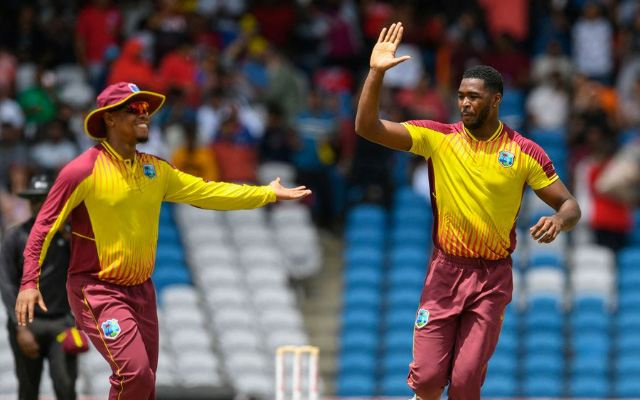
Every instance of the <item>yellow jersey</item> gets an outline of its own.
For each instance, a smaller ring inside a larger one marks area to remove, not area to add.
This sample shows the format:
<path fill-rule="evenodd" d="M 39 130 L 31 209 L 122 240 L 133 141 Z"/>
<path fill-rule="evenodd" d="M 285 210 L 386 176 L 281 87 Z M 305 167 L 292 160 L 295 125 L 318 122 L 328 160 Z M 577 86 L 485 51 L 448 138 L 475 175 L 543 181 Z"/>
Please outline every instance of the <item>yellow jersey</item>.
<path fill-rule="evenodd" d="M 489 140 L 479 141 L 459 122 L 455 124 L 445 124 L 432 121 L 422 120 L 402 123 L 410 132 L 413 141 L 410 152 L 424 157 L 428 164 L 434 224 L 433 237 L 434 245 L 449 254 L 465 257 L 493 260 L 505 258 L 514 251 L 516 243 L 515 226 L 526 184 L 536 190 L 546 187 L 558 179 L 552 162 L 541 147 L 500 122 L 499 127 Z"/>
<path fill-rule="evenodd" d="M 52 237 L 70 216 L 72 233 L 69 275 L 84 274 L 93 276 L 105 282 L 127 286 L 140 284 L 150 278 L 154 267 L 158 232 L 160 208 L 163 201 L 185 203 L 202 208 L 220 210 L 247 209 L 259 207 L 276 200 L 275 191 L 269 186 L 252 186 L 218 182 L 209 182 L 180 171 L 167 162 L 153 155 L 137 152 L 133 162 L 124 159 L 105 141 L 88 150 L 64 167 L 57 178 L 38 216 L 30 234 L 24 253 L 25 262 L 21 289 L 37 288 L 40 269 Z"/>

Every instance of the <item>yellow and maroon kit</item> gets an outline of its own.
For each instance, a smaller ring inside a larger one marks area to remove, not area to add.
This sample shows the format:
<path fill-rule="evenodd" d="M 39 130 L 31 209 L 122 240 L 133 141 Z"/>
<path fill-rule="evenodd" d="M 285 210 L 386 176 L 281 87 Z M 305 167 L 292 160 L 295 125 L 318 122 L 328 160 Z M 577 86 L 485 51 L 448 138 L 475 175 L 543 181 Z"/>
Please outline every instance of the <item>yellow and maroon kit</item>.
<path fill-rule="evenodd" d="M 70 306 L 76 318 L 76 325 L 87 333 L 94 346 L 109 363 L 112 370 L 109 400 L 155 400 L 155 376 L 158 362 L 159 344 L 158 322 L 155 291 L 150 277 L 154 268 L 160 209 L 163 201 L 185 203 L 208 209 L 222 210 L 255 208 L 276 200 L 275 191 L 269 186 L 251 186 L 207 181 L 181 172 L 165 161 L 149 154 L 137 153 L 133 161 L 122 159 L 105 140 L 69 163 L 59 174 L 38 216 L 26 246 L 24 270 L 21 289 L 37 288 L 41 266 L 52 238 L 69 216 L 72 228 L 71 257 L 67 282 L 67 292 Z"/>
<path fill-rule="evenodd" d="M 69 275 L 89 275 L 102 281 L 118 285 L 130 286 L 144 283 L 151 275 L 154 268 L 160 209 L 163 201 L 185 203 L 202 208 L 220 210 L 257 208 L 277 199 L 271 186 L 252 186 L 208 181 L 183 173 L 164 160 L 148 154 L 138 152 L 133 162 L 121 158 L 106 141 L 88 150 L 65 167 L 59 175 L 38 217 L 26 247 L 24 271 L 21 289 L 36 288 L 41 266 L 52 237 L 70 215 L 72 230 L 72 252 Z"/>
<path fill-rule="evenodd" d="M 513 286 L 510 255 L 516 247 L 516 222 L 526 184 L 537 190 L 554 183 L 558 178 L 552 163 L 541 147 L 501 123 L 491 138 L 485 141 L 478 140 L 461 123 L 445 124 L 429 121 L 410 121 L 404 123 L 412 138 L 411 152 L 424 157 L 428 165 L 434 222 L 433 233 L 434 246 L 414 328 L 414 359 L 410 366 L 408 383 L 421 400 L 439 399 L 445 386 L 449 385 L 448 395 L 450 399 L 479 400 L 488 362 L 497 344 L 505 308 L 511 300 Z"/>

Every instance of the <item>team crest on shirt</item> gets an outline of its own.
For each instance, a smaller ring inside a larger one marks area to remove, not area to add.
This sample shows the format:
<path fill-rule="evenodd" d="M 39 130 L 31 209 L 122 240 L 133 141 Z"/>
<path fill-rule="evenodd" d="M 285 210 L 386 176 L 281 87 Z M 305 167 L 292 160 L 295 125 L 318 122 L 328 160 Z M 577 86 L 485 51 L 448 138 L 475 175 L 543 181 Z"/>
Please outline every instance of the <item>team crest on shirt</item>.
<path fill-rule="evenodd" d="M 110 319 L 102 323 L 101 327 L 105 338 L 111 339 L 115 339 L 119 334 L 121 331 L 121 329 L 119 325 L 118 320 L 114 319 Z"/>
<path fill-rule="evenodd" d="M 418 329 L 422 328 L 427 325 L 429 317 L 430 314 L 428 310 L 424 309 L 420 309 L 417 314 L 415 325 Z"/>
<path fill-rule="evenodd" d="M 506 168 L 513 166 L 514 160 L 514 154 L 510 152 L 506 151 L 501 151 L 499 154 L 499 158 L 498 160 L 501 165 Z"/>
<path fill-rule="evenodd" d="M 149 164 L 145 164 L 144 163 L 143 168 L 144 175 L 151 179 L 155 179 L 157 175 L 155 169 L 153 165 Z"/>

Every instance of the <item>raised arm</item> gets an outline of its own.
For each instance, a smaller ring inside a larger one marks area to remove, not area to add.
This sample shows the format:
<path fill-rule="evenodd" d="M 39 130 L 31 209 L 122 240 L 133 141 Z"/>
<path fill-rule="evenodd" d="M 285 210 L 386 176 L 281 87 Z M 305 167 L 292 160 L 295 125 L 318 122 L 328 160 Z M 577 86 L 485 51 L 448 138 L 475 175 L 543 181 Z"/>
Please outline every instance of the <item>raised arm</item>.
<path fill-rule="evenodd" d="M 389 29 L 383 28 L 377 42 L 372 51 L 370 62 L 370 70 L 363 87 L 359 101 L 355 123 L 355 130 L 357 134 L 371 141 L 394 149 L 408 151 L 412 145 L 412 140 L 408 130 L 402 124 L 379 119 L 379 106 L 380 92 L 385 72 L 389 69 L 410 58 L 411 56 L 395 57 L 396 50 L 402 38 L 403 30 L 402 24 L 400 22 L 391 25 Z"/>

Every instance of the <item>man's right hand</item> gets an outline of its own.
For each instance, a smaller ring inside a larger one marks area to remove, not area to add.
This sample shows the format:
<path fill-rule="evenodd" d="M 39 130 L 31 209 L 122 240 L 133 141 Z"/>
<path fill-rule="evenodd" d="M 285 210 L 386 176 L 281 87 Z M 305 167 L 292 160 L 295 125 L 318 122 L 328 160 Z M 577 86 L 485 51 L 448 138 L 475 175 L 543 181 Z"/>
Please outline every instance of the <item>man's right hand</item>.
<path fill-rule="evenodd" d="M 372 51 L 370 62 L 370 68 L 380 72 L 384 72 L 402 62 L 410 59 L 410 56 L 405 56 L 397 58 L 395 56 L 397 48 L 402 38 L 403 32 L 402 22 L 398 22 L 391 25 L 389 29 L 383 27 L 378 40 Z"/>
<path fill-rule="evenodd" d="M 23 326 L 17 326 L 17 341 L 18 345 L 24 354 L 29 358 L 33 359 L 37 359 L 40 355 L 40 347 L 36 340 L 35 335 L 27 327 Z"/>
<path fill-rule="evenodd" d="M 26 289 L 19 292 L 16 302 L 15 309 L 17 320 L 19 326 L 26 326 L 27 322 L 27 315 L 28 317 L 28 322 L 32 324 L 34 316 L 35 306 L 37 303 L 44 312 L 48 311 L 40 291 L 36 289 Z"/>

